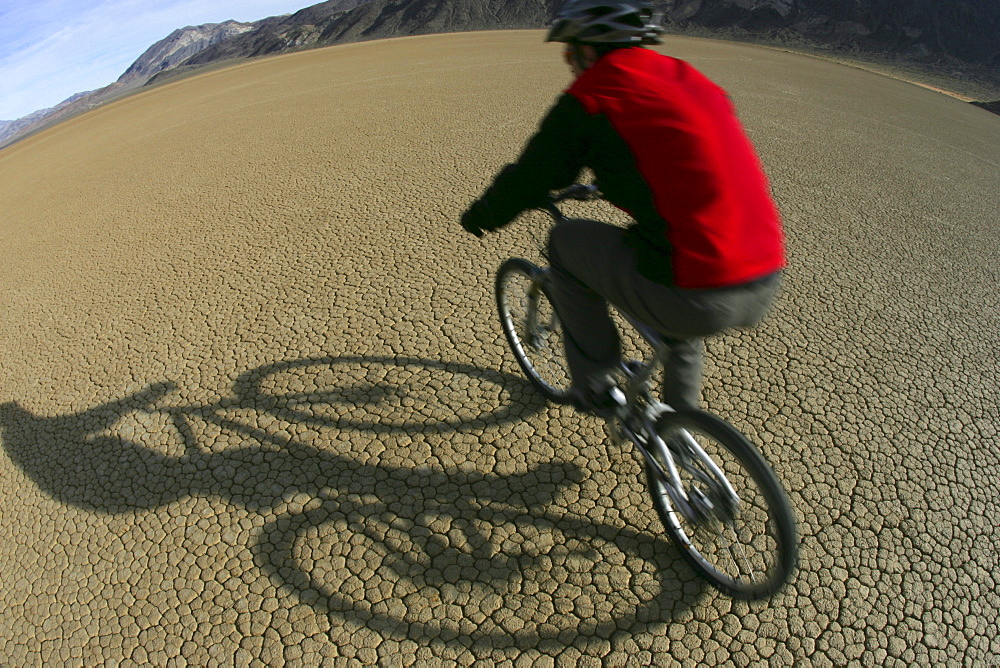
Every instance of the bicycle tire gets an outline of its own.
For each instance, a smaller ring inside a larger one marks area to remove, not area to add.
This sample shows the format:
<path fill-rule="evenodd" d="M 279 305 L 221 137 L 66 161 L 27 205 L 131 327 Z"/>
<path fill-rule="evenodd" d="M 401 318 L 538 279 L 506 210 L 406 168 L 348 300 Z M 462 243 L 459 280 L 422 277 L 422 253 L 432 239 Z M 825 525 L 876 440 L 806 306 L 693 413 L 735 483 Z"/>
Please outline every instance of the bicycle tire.
<path fill-rule="evenodd" d="M 555 403 L 569 403 L 571 382 L 563 345 L 563 334 L 561 324 L 555 312 L 550 291 L 540 277 L 543 271 L 531 262 L 520 258 L 510 258 L 502 264 L 497 273 L 495 283 L 495 296 L 503 332 L 518 364 L 529 380 L 545 398 Z"/>
<path fill-rule="evenodd" d="M 646 465 L 648 483 L 654 506 L 666 531 L 695 571 L 723 593 L 742 600 L 757 600 L 770 597 L 786 585 L 797 565 L 799 548 L 795 519 L 784 489 L 768 463 L 753 444 L 733 426 L 717 416 L 701 411 L 683 411 L 664 414 L 657 422 L 657 430 L 664 442 L 677 437 L 681 429 L 693 436 L 726 476 L 741 500 L 736 511 L 718 513 L 724 518 L 713 517 L 699 522 L 691 522 L 673 507 L 662 483 L 650 464 Z M 678 466 L 685 489 L 693 480 L 691 473 Z M 701 543 L 713 529 L 718 533 L 708 544 Z M 753 530 L 760 530 L 760 535 L 748 536 L 743 524 Z M 719 537 L 726 533 L 724 544 L 719 545 Z"/>

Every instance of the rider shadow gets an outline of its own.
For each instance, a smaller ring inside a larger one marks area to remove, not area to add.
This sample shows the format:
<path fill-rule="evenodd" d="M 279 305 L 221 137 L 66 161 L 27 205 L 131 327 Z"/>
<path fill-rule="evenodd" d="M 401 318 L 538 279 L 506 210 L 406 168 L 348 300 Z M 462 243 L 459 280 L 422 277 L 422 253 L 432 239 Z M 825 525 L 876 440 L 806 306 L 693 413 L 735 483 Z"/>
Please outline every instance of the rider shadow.
<path fill-rule="evenodd" d="M 592 582 L 618 604 L 602 616 L 557 618 L 573 635 L 545 633 L 553 624 L 512 625 L 470 610 L 469 597 L 499 595 L 503 600 L 532 598 L 548 568 L 581 563 L 599 571 L 607 553 L 650 565 L 657 574 L 674 569 L 675 549 L 661 538 L 627 528 L 603 525 L 551 506 L 561 493 L 581 482 L 585 472 L 569 462 L 545 462 L 524 472 L 508 475 L 373 463 L 308 443 L 301 433 L 369 434 L 374 436 L 480 433 L 482 429 L 522 421 L 546 406 L 522 378 L 465 365 L 398 357 L 340 357 L 282 362 L 250 370 L 236 380 L 233 396 L 209 405 L 159 407 L 175 388 L 169 383 L 155 384 L 120 399 L 77 413 L 52 417 L 36 415 L 13 402 L 0 405 L 0 435 L 5 452 L 45 493 L 67 505 L 111 515 L 156 508 L 190 496 L 212 496 L 273 517 L 251 548 L 255 563 L 277 586 L 324 614 L 395 637 L 457 639 L 465 645 L 542 647 L 587 643 L 621 631 L 636 632 L 690 606 L 699 594 L 661 576 L 657 594 L 619 596 L 610 584 L 620 572 Z M 210 424 L 243 440 L 239 445 L 217 448 L 198 425 Z M 470 405 L 468 397 L 478 387 L 481 401 L 494 396 L 485 413 Z M 150 443 L 166 431 L 164 418 L 175 427 L 173 443 Z M 292 513 L 285 501 L 296 493 L 312 500 Z M 432 611 L 443 604 L 453 613 L 442 619 Z M 503 389 L 520 400 L 497 401 Z"/>

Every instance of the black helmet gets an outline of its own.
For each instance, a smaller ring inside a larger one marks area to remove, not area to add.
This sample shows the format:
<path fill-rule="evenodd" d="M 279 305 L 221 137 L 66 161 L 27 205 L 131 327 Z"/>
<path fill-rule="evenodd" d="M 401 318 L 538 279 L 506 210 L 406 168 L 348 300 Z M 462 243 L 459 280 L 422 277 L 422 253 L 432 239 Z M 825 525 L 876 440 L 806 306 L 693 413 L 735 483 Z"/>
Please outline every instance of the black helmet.
<path fill-rule="evenodd" d="M 596 0 L 569 0 L 555 16 L 546 41 L 593 44 L 622 45 L 657 44 L 661 42 L 659 35 L 664 30 L 652 21 L 652 11 L 648 3 L 640 1 L 624 2 L 612 2 Z"/>

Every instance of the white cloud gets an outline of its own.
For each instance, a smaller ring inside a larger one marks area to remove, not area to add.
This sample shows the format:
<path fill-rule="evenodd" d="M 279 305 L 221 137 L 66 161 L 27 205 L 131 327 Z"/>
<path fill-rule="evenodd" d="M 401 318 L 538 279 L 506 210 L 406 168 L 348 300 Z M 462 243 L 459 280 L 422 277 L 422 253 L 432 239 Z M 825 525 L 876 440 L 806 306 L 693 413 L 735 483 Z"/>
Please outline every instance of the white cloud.
<path fill-rule="evenodd" d="M 94 89 L 112 83 L 150 46 L 178 28 L 232 19 L 247 21 L 295 11 L 314 3 L 307 0 L 8 0 L 0 8 L 0 119 L 12 120 L 56 104 L 76 93 Z"/>

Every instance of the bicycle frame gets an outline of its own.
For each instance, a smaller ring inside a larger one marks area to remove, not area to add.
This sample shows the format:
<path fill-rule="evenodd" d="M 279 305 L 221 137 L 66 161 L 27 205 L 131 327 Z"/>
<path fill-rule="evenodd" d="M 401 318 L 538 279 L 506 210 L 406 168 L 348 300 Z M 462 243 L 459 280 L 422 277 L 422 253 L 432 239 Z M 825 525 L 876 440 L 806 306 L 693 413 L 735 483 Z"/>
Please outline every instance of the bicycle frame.
<path fill-rule="evenodd" d="M 638 449 L 640 453 L 662 482 L 675 507 L 685 517 L 693 521 L 705 519 L 709 509 L 702 500 L 695 501 L 685 490 L 678 468 L 676 458 L 683 453 L 673 451 L 661 437 L 655 427 L 659 416 L 675 410 L 666 403 L 654 399 L 652 395 L 653 375 L 668 353 L 668 347 L 656 331 L 622 310 L 617 310 L 652 348 L 653 354 L 634 371 L 629 363 L 623 363 L 622 368 L 626 375 L 625 398 L 626 416 L 617 419 L 617 431 L 627 437 Z M 738 497 L 726 478 L 693 437 L 683 431 L 682 436 L 688 454 L 692 454 L 707 466 L 716 480 L 721 481 L 732 502 L 738 505 Z M 687 465 L 687 457 L 681 456 L 681 465 L 696 475 L 702 473 L 697 468 Z M 667 469 L 653 456 L 653 452 L 660 453 Z"/>
<path fill-rule="evenodd" d="M 683 516 L 692 521 L 702 521 L 712 513 L 713 505 L 698 489 L 700 498 L 694 499 L 685 491 L 675 459 L 679 458 L 681 464 L 688 472 L 708 485 L 721 484 L 724 495 L 734 508 L 739 506 L 741 500 L 725 475 L 694 438 L 684 430 L 680 435 L 684 449 L 673 449 L 659 436 L 656 425 L 659 416 L 675 410 L 667 404 L 653 398 L 651 391 L 653 375 L 657 367 L 661 366 L 669 353 L 668 345 L 657 331 L 621 309 L 615 308 L 640 335 L 652 351 L 652 355 L 639 365 L 623 362 L 621 368 L 627 378 L 622 405 L 626 415 L 611 418 L 609 422 L 613 437 L 621 442 L 623 436 L 633 443 L 662 482 L 674 506 Z M 557 224 L 566 221 L 566 217 L 556 205 L 562 198 L 590 199 L 596 197 L 598 192 L 596 186 L 579 186 L 564 192 L 561 198 L 551 200 L 544 207 Z M 538 288 L 534 288 L 531 293 L 526 318 L 531 332 L 535 331 Z M 535 286 L 549 280 L 549 269 L 544 269 L 535 276 Z M 704 471 L 689 462 L 693 458 L 704 464 L 713 480 L 709 480 Z M 653 456 L 652 451 L 662 454 L 667 469 Z"/>

